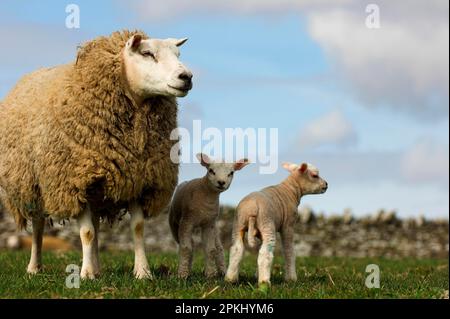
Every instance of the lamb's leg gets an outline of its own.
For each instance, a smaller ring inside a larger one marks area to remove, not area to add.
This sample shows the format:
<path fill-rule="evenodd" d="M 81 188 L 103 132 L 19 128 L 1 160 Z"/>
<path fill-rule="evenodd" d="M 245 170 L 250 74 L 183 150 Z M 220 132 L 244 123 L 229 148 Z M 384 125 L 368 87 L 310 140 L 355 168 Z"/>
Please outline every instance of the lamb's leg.
<path fill-rule="evenodd" d="M 100 269 L 99 250 L 99 245 L 98 241 L 99 233 L 99 226 L 100 218 L 98 215 L 94 215 L 93 218 L 93 224 L 95 232 L 94 242 L 93 263 L 95 276 L 100 275 Z"/>
<path fill-rule="evenodd" d="M 183 278 L 183 279 L 188 277 L 190 273 L 192 265 L 193 253 L 193 245 L 192 234 L 193 228 L 191 224 L 185 221 L 181 220 L 179 230 L 179 258 L 178 273 L 178 277 Z"/>
<path fill-rule="evenodd" d="M 275 231 L 271 230 L 262 230 L 261 233 L 263 238 L 261 247 L 259 251 L 258 260 L 258 284 L 270 284 L 270 280 L 271 270 L 273 260 L 276 241 L 276 235 Z"/>
<path fill-rule="evenodd" d="M 95 259 L 94 254 L 95 249 L 94 245 L 95 241 L 95 237 L 97 236 L 93 222 L 93 216 L 91 211 L 88 206 L 77 218 L 78 223 L 79 225 L 83 256 L 81 272 L 80 275 L 82 279 L 94 279 L 96 274 L 95 272 L 94 259 Z"/>
<path fill-rule="evenodd" d="M 30 261 L 27 268 L 27 272 L 30 274 L 35 274 L 39 272 L 41 268 L 42 264 L 41 258 L 42 244 L 44 227 L 45 219 L 41 217 L 36 217 L 32 219 L 32 239 L 31 256 Z"/>
<path fill-rule="evenodd" d="M 295 265 L 295 255 L 293 247 L 293 239 L 294 235 L 292 227 L 287 227 L 281 232 L 285 261 L 285 274 L 284 272 L 285 281 L 296 281 L 297 277 Z"/>
<path fill-rule="evenodd" d="M 150 270 L 146 256 L 145 252 L 144 239 L 144 217 L 143 212 L 141 206 L 137 204 L 133 204 L 130 208 L 131 220 L 131 228 L 133 235 L 134 239 L 135 257 L 134 270 L 134 274 L 137 279 L 153 279 L 153 276 Z"/>
<path fill-rule="evenodd" d="M 216 228 L 216 248 L 217 252 L 216 257 L 216 264 L 218 271 L 219 271 L 221 276 L 224 276 L 226 271 L 225 260 L 223 245 L 222 244 L 218 230 Z"/>
<path fill-rule="evenodd" d="M 235 228 L 233 232 L 232 241 L 232 245 L 230 249 L 229 265 L 226 273 L 225 280 L 229 282 L 238 282 L 239 269 L 240 263 L 243 257 L 245 248 L 243 240 L 245 232 L 240 230 L 239 228 Z"/>
<path fill-rule="evenodd" d="M 217 276 L 217 270 L 216 266 L 217 254 L 218 253 L 216 245 L 216 230 L 215 225 L 208 225 L 202 228 L 202 241 L 205 253 L 205 275 L 209 278 Z"/>

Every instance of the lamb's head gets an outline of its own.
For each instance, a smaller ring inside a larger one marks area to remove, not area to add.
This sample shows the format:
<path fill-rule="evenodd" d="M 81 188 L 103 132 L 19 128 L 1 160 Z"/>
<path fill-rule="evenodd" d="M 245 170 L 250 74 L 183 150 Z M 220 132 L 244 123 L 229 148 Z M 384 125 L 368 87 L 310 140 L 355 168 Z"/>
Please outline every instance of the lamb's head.
<path fill-rule="evenodd" d="M 234 176 L 234 172 L 240 170 L 244 167 L 249 164 L 248 159 L 242 159 L 238 161 L 233 163 L 215 162 L 210 159 L 207 155 L 201 153 L 197 154 L 197 159 L 200 161 L 201 165 L 207 168 L 207 174 L 206 176 L 211 186 L 218 191 L 222 192 L 228 189 L 232 181 Z"/>
<path fill-rule="evenodd" d="M 295 180 L 300 188 L 303 195 L 310 194 L 320 194 L 325 193 L 328 187 L 328 183 L 324 179 L 319 176 L 319 171 L 313 164 L 303 163 L 299 165 L 290 163 L 284 163 L 283 167 L 289 171 L 291 175 Z"/>
<path fill-rule="evenodd" d="M 127 42 L 123 51 L 123 57 L 126 77 L 129 88 L 135 96 L 140 99 L 144 99 L 156 96 L 170 96 L 181 97 L 186 96 L 188 92 L 192 87 L 192 74 L 190 70 L 180 62 L 179 58 L 180 54 L 179 47 L 188 40 L 186 39 L 144 39 L 138 34 L 131 37 Z"/>

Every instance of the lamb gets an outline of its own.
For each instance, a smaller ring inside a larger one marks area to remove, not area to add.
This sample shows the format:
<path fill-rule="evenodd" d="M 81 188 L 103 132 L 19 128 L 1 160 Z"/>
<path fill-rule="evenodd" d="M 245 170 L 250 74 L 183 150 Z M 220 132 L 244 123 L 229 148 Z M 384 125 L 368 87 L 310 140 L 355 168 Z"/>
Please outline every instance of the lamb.
<path fill-rule="evenodd" d="M 100 272 L 97 237 L 100 217 L 114 220 L 125 208 L 131 215 L 131 224 L 135 245 L 135 260 L 134 273 L 137 278 L 151 278 L 144 248 L 143 230 L 144 218 L 156 215 L 168 205 L 178 180 L 178 164 L 169 160 L 171 148 L 177 142 L 170 139 L 170 134 L 177 126 L 177 97 L 184 97 L 192 87 L 192 73 L 179 60 L 179 47 L 188 39 L 151 39 L 142 32 L 124 30 L 88 42 L 80 48 L 75 63 L 37 70 L 23 77 L 0 105 L 0 202 L 14 217 L 19 228 L 23 228 L 31 219 L 33 230 L 31 256 L 27 271 L 34 274 L 40 270 L 42 240 L 45 218 L 60 219 L 76 218 L 79 222 L 83 254 L 81 278 L 95 278 Z"/>
<path fill-rule="evenodd" d="M 318 169 L 310 164 L 304 163 L 300 165 L 286 163 L 282 166 L 289 171 L 290 175 L 280 184 L 265 188 L 260 191 L 251 193 L 241 200 L 237 208 L 232 234 L 232 245 L 230 249 L 230 259 L 225 280 L 232 283 L 238 280 L 239 267 L 244 251 L 244 236 L 248 231 L 248 243 L 251 248 L 256 246 L 256 237 L 260 238 L 262 242 L 258 257 L 258 282 L 261 287 L 270 285 L 270 277 L 277 232 L 281 233 L 285 259 L 285 281 L 297 281 L 295 266 L 295 255 L 293 249 L 294 226 L 301 197 L 308 194 L 322 194 L 328 189 L 328 183 L 320 177 Z"/>
<path fill-rule="evenodd" d="M 169 222 L 173 237 L 179 245 L 179 259 L 178 276 L 181 278 L 187 278 L 190 273 L 192 264 L 193 252 L 192 234 L 195 228 L 200 227 L 202 232 L 202 241 L 205 253 L 205 275 L 208 277 L 213 277 L 219 274 L 225 275 L 225 268 L 224 253 L 221 241 L 217 230 L 216 223 L 219 213 L 219 198 L 220 194 L 228 189 L 233 179 L 234 172 L 240 170 L 248 164 L 248 159 L 243 159 L 234 163 L 225 163 L 213 162 L 206 154 L 196 154 L 200 164 L 208 169 L 206 175 L 202 178 L 195 179 L 181 184 L 176 189 L 169 211 Z"/>

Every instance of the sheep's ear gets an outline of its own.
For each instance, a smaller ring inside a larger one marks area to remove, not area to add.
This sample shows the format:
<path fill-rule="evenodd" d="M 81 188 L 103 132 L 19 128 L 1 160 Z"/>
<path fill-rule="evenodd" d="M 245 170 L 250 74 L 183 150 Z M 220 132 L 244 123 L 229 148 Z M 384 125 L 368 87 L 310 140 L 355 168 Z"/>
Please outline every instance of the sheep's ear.
<path fill-rule="evenodd" d="M 176 46 L 179 47 L 185 43 L 188 39 L 189 38 L 184 38 L 180 39 L 177 39 L 175 43 Z"/>
<path fill-rule="evenodd" d="M 196 155 L 197 158 L 201 164 L 201 165 L 205 167 L 209 167 L 210 162 L 211 162 L 209 157 L 206 155 L 202 153 L 200 153 Z"/>
<path fill-rule="evenodd" d="M 301 174 L 302 172 L 302 174 L 306 172 L 308 168 L 308 164 L 306 163 L 302 163 L 298 169 Z"/>
<path fill-rule="evenodd" d="M 247 158 L 243 158 L 245 159 L 242 159 L 238 161 L 234 164 L 234 169 L 235 171 L 240 170 L 244 167 L 250 163 L 248 159 Z"/>
<path fill-rule="evenodd" d="M 295 171 L 298 167 L 298 165 L 291 163 L 286 162 L 282 164 L 284 168 L 290 172 L 291 172 Z"/>
<path fill-rule="evenodd" d="M 170 39 L 166 39 L 171 42 L 176 46 L 179 47 L 185 43 L 188 39 L 188 38 L 177 39 L 173 38 L 168 38 Z"/>
<path fill-rule="evenodd" d="M 142 41 L 142 36 L 138 34 L 135 34 L 129 41 L 129 43 L 131 50 L 136 51 L 139 47 Z"/>

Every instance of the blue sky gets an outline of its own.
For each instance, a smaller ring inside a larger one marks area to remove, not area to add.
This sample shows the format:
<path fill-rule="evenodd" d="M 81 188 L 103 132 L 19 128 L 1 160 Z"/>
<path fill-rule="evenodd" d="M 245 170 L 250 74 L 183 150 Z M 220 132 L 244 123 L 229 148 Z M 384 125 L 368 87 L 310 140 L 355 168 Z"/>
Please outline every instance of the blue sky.
<path fill-rule="evenodd" d="M 0 31 L 5 43 L 0 53 L 0 100 L 22 75 L 40 67 L 73 61 L 77 45 L 94 37 L 125 28 L 142 29 L 153 37 L 188 37 L 189 41 L 183 46 L 181 60 L 194 71 L 194 89 L 186 98 L 180 99 L 180 125 L 190 128 L 193 119 L 201 119 L 203 127 L 232 128 L 279 128 L 279 161 L 310 162 L 316 164 L 331 185 L 326 195 L 305 197 L 302 203 L 325 213 L 339 213 L 350 207 L 358 216 L 381 209 L 395 209 L 402 216 L 448 217 L 448 147 L 448 1 L 434 1 L 424 8 L 424 1 L 378 1 L 380 9 L 380 29 L 368 29 L 365 25 L 365 3 L 361 1 L 325 1 L 319 4 L 310 0 L 256 1 L 249 0 L 220 2 L 203 0 L 191 1 L 19 1 L 5 0 L 0 3 Z M 259 175 L 256 163 L 237 174 L 231 188 L 221 196 L 223 203 L 235 204 L 247 193 L 282 180 L 288 174 L 281 168 L 273 175 Z M 80 29 L 67 29 L 65 7 L 72 2 L 80 7 Z M 200 176 L 204 170 L 197 164 L 182 164 L 180 181 Z M 402 2 L 408 2 L 409 12 L 402 11 Z"/>

